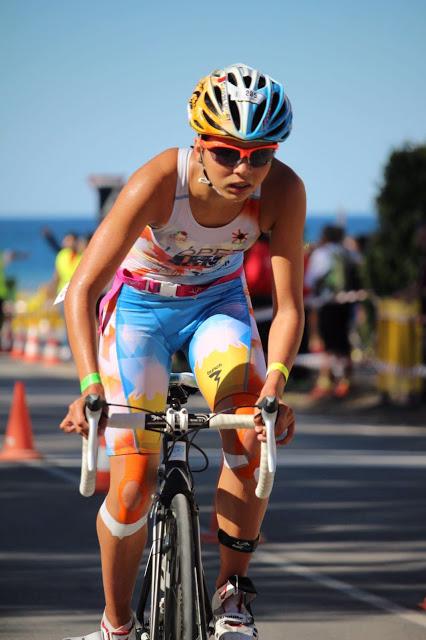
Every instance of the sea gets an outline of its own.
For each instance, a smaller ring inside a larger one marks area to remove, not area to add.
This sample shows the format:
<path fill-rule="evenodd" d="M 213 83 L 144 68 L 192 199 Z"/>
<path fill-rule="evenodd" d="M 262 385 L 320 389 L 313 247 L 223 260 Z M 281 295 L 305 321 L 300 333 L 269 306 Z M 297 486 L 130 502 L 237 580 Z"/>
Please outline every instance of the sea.
<path fill-rule="evenodd" d="M 63 236 L 70 232 L 74 232 L 81 236 L 94 232 L 99 221 L 93 216 L 83 217 L 47 217 L 32 217 L 0 218 L 0 251 L 7 249 L 22 252 L 26 256 L 15 260 L 7 266 L 7 276 L 16 279 L 18 291 L 35 292 L 39 287 L 52 279 L 54 271 L 55 250 L 49 246 L 43 235 L 43 229 L 49 229 L 59 243 Z M 374 214 L 351 214 L 308 214 L 305 230 L 305 242 L 312 242 L 318 239 L 322 229 L 327 224 L 338 224 L 345 228 L 347 235 L 355 236 L 369 234 L 376 230 L 377 220 Z"/>

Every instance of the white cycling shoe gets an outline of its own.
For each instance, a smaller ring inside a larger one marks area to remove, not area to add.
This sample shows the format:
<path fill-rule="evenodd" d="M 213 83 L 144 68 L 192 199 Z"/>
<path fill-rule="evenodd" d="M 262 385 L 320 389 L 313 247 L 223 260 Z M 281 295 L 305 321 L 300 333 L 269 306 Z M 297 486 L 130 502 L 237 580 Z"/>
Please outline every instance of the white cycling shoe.
<path fill-rule="evenodd" d="M 235 575 L 229 578 L 227 583 L 218 589 L 215 593 L 212 600 L 212 605 L 215 627 L 214 640 L 258 640 L 258 633 L 254 620 L 250 604 L 254 599 L 256 595 L 255 587 L 249 578 Z"/>
<path fill-rule="evenodd" d="M 136 640 L 136 617 L 133 615 L 129 623 L 119 628 L 114 629 L 106 617 L 104 612 L 101 622 L 101 628 L 100 630 L 84 636 L 64 638 L 63 640 Z"/>

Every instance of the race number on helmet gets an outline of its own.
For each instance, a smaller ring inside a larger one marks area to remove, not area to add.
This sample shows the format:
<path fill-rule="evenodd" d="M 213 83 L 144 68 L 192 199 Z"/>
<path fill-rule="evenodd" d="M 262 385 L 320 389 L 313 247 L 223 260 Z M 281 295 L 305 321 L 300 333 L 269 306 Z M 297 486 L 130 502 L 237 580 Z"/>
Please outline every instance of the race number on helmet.
<path fill-rule="evenodd" d="M 188 103 L 188 114 L 190 124 L 198 134 L 228 136 L 246 141 L 259 140 L 281 142 L 287 138 L 290 133 L 292 124 L 292 111 L 290 102 L 284 90 L 283 85 L 270 77 L 244 64 L 235 64 L 220 70 L 216 70 L 199 81 Z"/>

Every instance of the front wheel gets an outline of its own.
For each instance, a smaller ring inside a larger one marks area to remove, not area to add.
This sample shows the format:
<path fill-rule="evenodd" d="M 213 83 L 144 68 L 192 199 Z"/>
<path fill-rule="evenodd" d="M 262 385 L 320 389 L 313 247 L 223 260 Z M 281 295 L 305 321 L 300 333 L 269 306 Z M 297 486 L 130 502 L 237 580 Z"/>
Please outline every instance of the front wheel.
<path fill-rule="evenodd" d="M 165 529 L 165 539 L 169 547 L 168 551 L 165 557 L 166 561 L 165 571 L 166 579 L 165 608 L 164 626 L 166 631 L 165 637 L 169 640 L 194 640 L 196 636 L 195 609 L 194 561 L 192 523 L 190 509 L 187 498 L 182 494 L 176 494 L 170 504 L 171 517 L 167 518 Z"/>

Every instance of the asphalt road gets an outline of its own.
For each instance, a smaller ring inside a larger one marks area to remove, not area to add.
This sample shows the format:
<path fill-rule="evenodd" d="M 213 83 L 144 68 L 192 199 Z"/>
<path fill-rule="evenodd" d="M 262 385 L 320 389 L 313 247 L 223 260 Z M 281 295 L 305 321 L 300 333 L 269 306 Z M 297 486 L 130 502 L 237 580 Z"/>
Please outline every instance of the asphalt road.
<path fill-rule="evenodd" d="M 250 573 L 260 593 L 254 607 L 261 640 L 421 640 L 426 635 L 426 612 L 416 606 L 426 595 L 426 426 L 406 420 L 369 419 L 369 412 L 314 412 L 298 411 L 298 435 L 290 448 L 280 452 L 276 483 L 263 529 L 265 540 L 259 547 Z M 15 380 L 24 380 L 36 446 L 44 457 L 39 463 L 0 463 L 0 640 L 58 640 L 69 635 L 88 633 L 96 629 L 103 604 L 94 520 L 103 495 L 84 500 L 78 493 L 80 443 L 77 437 L 60 434 L 56 426 L 77 389 L 72 369 L 68 366 L 46 369 L 38 365 L 21 364 L 4 357 L 0 359 L 0 447 L 3 439 Z M 205 434 L 197 441 L 207 449 L 211 462 L 209 470 L 195 478 L 203 525 L 208 528 L 220 458 L 215 434 Z M 217 546 L 205 545 L 204 559 L 209 582 L 212 586 L 217 568 Z"/>

